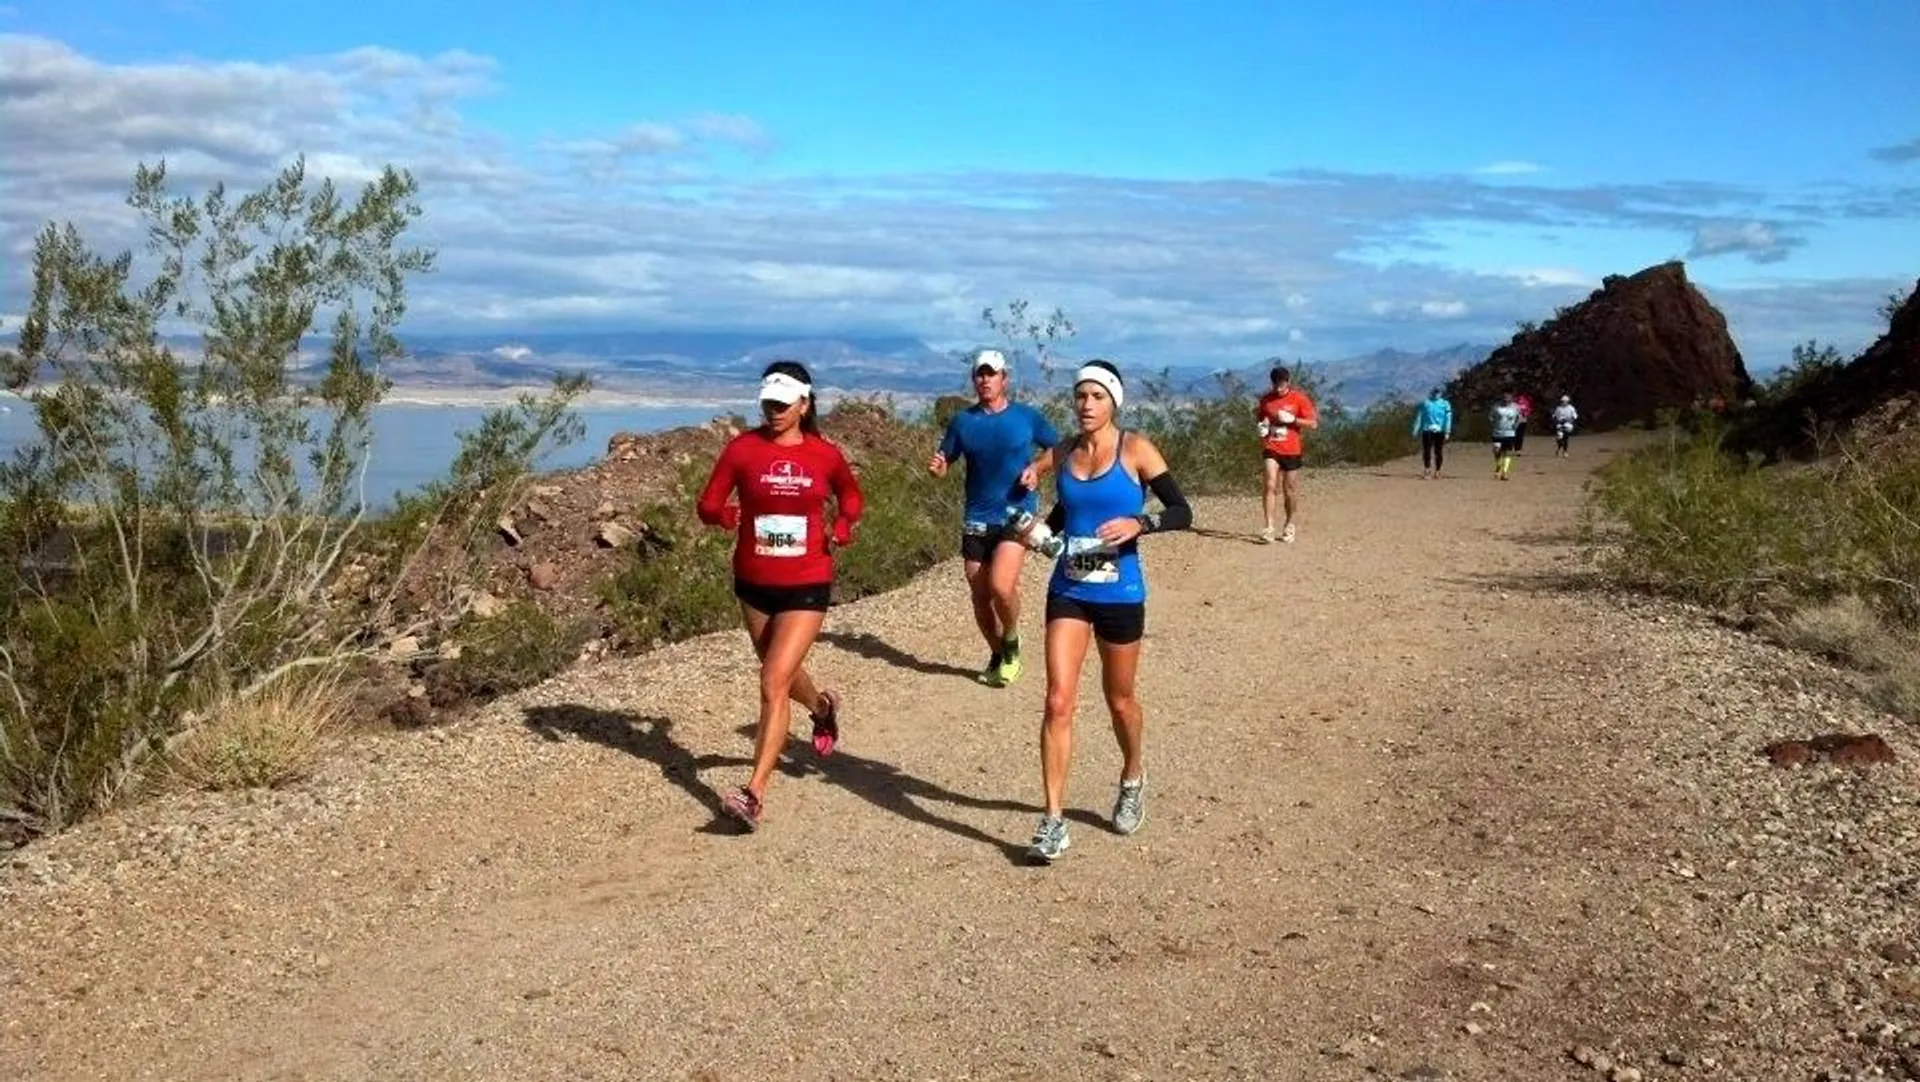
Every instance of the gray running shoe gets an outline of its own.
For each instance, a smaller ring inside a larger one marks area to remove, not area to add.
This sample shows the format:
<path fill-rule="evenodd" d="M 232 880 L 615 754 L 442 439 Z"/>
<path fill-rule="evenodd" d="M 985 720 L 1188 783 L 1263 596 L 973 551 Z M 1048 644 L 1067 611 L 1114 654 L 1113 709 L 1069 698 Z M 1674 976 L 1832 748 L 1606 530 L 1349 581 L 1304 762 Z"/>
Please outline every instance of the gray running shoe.
<path fill-rule="evenodd" d="M 1122 781 L 1119 786 L 1112 815 L 1112 827 L 1120 834 L 1129 835 L 1139 830 L 1143 824 L 1146 812 L 1144 800 L 1144 777 L 1136 779 Z"/>
<path fill-rule="evenodd" d="M 1064 818 L 1056 816 L 1043 816 L 1035 830 L 1031 843 L 1029 854 L 1034 860 L 1045 863 L 1051 863 L 1065 853 L 1070 846 L 1070 838 Z"/>

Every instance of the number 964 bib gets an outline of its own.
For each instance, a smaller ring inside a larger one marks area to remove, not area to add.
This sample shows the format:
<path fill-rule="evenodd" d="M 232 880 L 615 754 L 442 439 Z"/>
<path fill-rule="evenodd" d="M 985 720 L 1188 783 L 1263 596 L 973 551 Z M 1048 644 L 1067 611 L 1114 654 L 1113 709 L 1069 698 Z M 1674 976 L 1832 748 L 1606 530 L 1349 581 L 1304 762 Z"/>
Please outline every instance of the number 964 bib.
<path fill-rule="evenodd" d="M 807 516 L 766 514 L 754 517 L 755 554 L 760 556 L 775 557 L 798 557 L 807 555 L 808 521 Z"/>

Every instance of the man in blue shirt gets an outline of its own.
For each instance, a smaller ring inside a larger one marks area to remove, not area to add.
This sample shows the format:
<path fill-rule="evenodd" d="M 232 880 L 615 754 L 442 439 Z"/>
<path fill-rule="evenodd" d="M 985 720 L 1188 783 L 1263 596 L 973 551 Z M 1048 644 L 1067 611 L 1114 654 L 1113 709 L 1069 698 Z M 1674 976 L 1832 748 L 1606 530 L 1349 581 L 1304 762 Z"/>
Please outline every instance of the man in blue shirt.
<path fill-rule="evenodd" d="M 1027 549 L 1007 525 L 1010 515 L 1018 511 L 1037 512 L 1039 474 L 1051 465 L 1051 450 L 1061 437 L 1037 409 L 1008 399 L 1008 358 L 998 349 L 978 350 L 970 368 L 976 403 L 952 417 L 928 468 L 933 477 L 944 477 L 951 462 L 965 459 L 965 502 L 961 553 L 977 625 L 990 648 L 990 659 L 978 679 L 989 686 L 1004 687 L 1021 675 L 1018 585 Z"/>
<path fill-rule="evenodd" d="M 1413 434 L 1420 439 L 1422 448 L 1423 479 L 1438 479 L 1443 468 L 1445 445 L 1450 438 L 1453 426 L 1453 411 L 1441 388 L 1435 387 L 1430 393 L 1429 397 L 1416 407 L 1413 422 Z"/>

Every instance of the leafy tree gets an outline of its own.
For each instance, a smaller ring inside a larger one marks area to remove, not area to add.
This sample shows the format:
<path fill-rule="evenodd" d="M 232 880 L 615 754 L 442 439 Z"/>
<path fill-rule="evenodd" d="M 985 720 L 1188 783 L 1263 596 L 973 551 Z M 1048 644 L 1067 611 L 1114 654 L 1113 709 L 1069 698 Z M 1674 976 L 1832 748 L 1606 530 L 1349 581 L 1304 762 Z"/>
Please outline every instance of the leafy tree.
<path fill-rule="evenodd" d="M 349 199 L 329 179 L 313 183 L 299 160 L 259 190 L 236 196 L 219 184 L 197 199 L 170 193 L 165 165 L 138 167 L 127 201 L 144 225 L 147 260 L 97 254 L 72 224 L 46 226 L 35 241 L 31 300 L 15 353 L 4 356 L 6 385 L 29 395 L 39 437 L 0 470 L 0 817 L 32 831 L 58 829 L 116 795 L 217 696 L 245 700 L 292 676 L 335 672 L 433 620 L 421 612 L 414 627 L 389 626 L 403 573 L 360 587 L 372 606 L 340 605 L 341 569 L 363 557 L 373 410 L 390 387 L 382 366 L 403 353 L 395 331 L 405 311 L 408 278 L 432 270 L 434 253 L 400 243 L 419 210 L 414 178 L 391 167 Z M 462 462 L 416 522 L 484 511 L 482 493 L 499 494 L 543 437 L 564 433 L 563 408 L 585 383 L 562 380 L 545 406 L 531 402 L 466 441 Z M 316 327 L 327 327 L 318 364 L 305 351 Z M 431 528 L 409 550 L 417 561 Z"/>

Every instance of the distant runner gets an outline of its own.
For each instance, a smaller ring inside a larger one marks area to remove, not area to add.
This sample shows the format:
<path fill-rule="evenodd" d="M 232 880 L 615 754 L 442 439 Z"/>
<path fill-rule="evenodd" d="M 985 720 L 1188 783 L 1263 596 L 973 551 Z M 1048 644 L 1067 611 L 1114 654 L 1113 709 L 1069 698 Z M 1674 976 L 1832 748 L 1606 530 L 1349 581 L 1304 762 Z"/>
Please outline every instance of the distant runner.
<path fill-rule="evenodd" d="M 1422 449 L 1423 479 L 1438 478 L 1443 470 L 1445 447 L 1453 428 L 1453 412 L 1451 404 L 1444 396 L 1443 389 L 1435 387 L 1425 401 L 1416 406 L 1413 421 L 1413 434 L 1420 439 Z"/>
<path fill-rule="evenodd" d="M 976 354 L 971 375 L 977 402 L 950 419 L 943 438 L 927 469 L 935 477 L 944 477 L 953 460 L 966 459 L 965 502 L 960 548 L 975 621 L 990 650 L 988 663 L 977 679 L 990 686 L 1007 686 L 1021 675 L 1019 580 L 1027 550 L 1007 527 L 1010 514 L 1037 511 L 1038 474 L 1051 466 L 1051 450 L 1060 434 L 1036 408 L 1008 400 L 1008 362 L 1001 350 L 983 349 Z"/>
<path fill-rule="evenodd" d="M 1520 412 L 1515 402 L 1513 394 L 1509 392 L 1503 395 L 1500 403 L 1491 409 L 1489 414 L 1492 430 L 1496 480 L 1504 481 L 1509 479 L 1516 447 L 1517 433 L 1521 425 Z"/>
<path fill-rule="evenodd" d="M 1059 554 L 1049 586 L 1046 614 L 1046 697 L 1040 741 L 1045 810 L 1031 840 L 1030 856 L 1050 864 L 1071 846 L 1064 811 L 1079 680 L 1090 641 L 1097 642 L 1102 671 L 1102 687 L 1123 761 L 1112 817 L 1114 831 L 1130 835 L 1144 824 L 1144 717 L 1134 687 L 1145 625 L 1146 582 L 1136 543 L 1143 534 L 1190 528 L 1193 514 L 1159 451 L 1143 434 L 1125 432 L 1116 423 L 1125 392 L 1119 372 L 1110 362 L 1094 360 L 1077 370 L 1073 389 L 1079 431 L 1054 450 L 1057 502 L 1046 520 Z M 1147 488 L 1161 501 L 1164 511 L 1149 514 L 1144 507 Z"/>
<path fill-rule="evenodd" d="M 1256 408 L 1257 427 L 1263 441 L 1263 528 L 1260 535 L 1263 543 L 1274 540 L 1274 517 L 1277 489 L 1283 500 L 1286 519 L 1278 539 L 1290 544 L 1297 537 L 1294 522 L 1299 496 L 1299 476 L 1304 460 L 1304 444 L 1302 429 L 1317 428 L 1317 411 L 1308 396 L 1292 386 L 1290 372 L 1286 367 L 1274 367 L 1270 372 L 1271 390 L 1262 396 Z"/>
<path fill-rule="evenodd" d="M 1517 456 L 1524 452 L 1524 442 L 1533 412 L 1533 404 L 1529 395 L 1521 393 L 1514 397 L 1513 402 L 1519 412 L 1519 422 L 1515 429 L 1514 438 L 1514 452 Z"/>
<path fill-rule="evenodd" d="M 861 490 L 840 449 L 819 433 L 811 375 L 799 362 L 778 361 L 765 368 L 758 398 L 763 424 L 735 437 L 722 451 L 696 504 L 700 521 L 736 532 L 732 570 L 745 628 L 761 663 L 758 725 L 752 774 L 746 785 L 722 798 L 722 811 L 753 831 L 760 823 L 765 790 L 789 735 L 790 701 L 798 701 L 811 712 L 813 750 L 822 757 L 832 754 L 839 737 L 838 702 L 833 693 L 818 689 L 802 664 L 823 625 L 834 578 L 832 547 L 849 545 L 865 504 Z M 823 513 L 830 496 L 838 509 L 829 526 Z"/>
<path fill-rule="evenodd" d="M 1555 428 L 1557 457 L 1569 457 L 1570 453 L 1569 447 L 1570 437 L 1578 423 L 1578 414 L 1568 395 L 1562 395 L 1551 416 Z"/>

